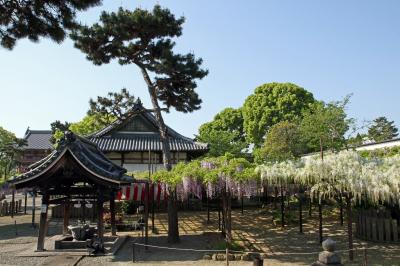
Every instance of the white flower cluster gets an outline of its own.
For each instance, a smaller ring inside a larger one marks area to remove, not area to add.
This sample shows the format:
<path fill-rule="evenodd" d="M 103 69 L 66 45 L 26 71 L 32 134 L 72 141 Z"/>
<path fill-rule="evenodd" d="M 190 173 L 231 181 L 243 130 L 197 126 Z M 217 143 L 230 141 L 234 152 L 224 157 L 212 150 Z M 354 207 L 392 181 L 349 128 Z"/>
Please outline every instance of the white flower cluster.
<path fill-rule="evenodd" d="M 343 193 L 351 193 L 354 200 L 361 200 L 363 197 L 374 203 L 396 203 L 400 202 L 400 156 L 395 156 L 381 160 L 377 159 L 364 159 L 356 151 L 343 151 L 338 153 L 327 155 L 323 160 L 317 156 L 304 159 L 298 163 L 291 161 L 272 163 L 258 166 L 256 170 L 260 174 L 262 181 L 277 185 L 290 183 L 308 186 L 312 193 L 317 193 L 322 197 L 331 197 Z"/>

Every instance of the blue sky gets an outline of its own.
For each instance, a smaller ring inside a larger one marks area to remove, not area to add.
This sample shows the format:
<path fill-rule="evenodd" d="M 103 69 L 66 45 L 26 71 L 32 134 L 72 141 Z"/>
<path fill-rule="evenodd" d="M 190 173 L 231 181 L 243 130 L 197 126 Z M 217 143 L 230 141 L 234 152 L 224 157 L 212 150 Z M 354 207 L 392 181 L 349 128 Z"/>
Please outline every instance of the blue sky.
<path fill-rule="evenodd" d="M 247 96 L 251 94 L 256 86 L 269 82 L 290 82 L 300 85 L 313 93 L 316 98 L 324 101 L 339 100 L 348 94 L 354 93 L 347 113 L 359 121 L 370 120 L 382 115 L 400 124 L 400 107 L 398 109 L 400 74 L 400 2 L 395 0 L 375 1 L 318 1 L 286 1 L 282 0 L 270 1 L 263 0 L 257 1 L 187 1 L 118 1 L 106 0 L 102 6 L 79 15 L 81 22 L 90 23 L 96 21 L 101 10 L 115 10 L 121 5 L 126 8 L 151 8 L 156 3 L 169 8 L 176 15 L 186 17 L 183 34 L 177 41 L 177 51 L 186 52 L 192 51 L 204 60 L 204 65 L 210 72 L 206 78 L 198 83 L 198 92 L 203 100 L 202 109 L 190 114 L 182 114 L 175 112 L 165 115 L 166 123 L 185 135 L 192 137 L 202 123 L 209 121 L 218 112 L 226 107 L 240 107 Z M 94 66 L 68 39 L 61 46 L 44 39 L 35 44 L 25 40 L 19 42 L 12 52 L 0 47 L 0 125 L 22 137 L 28 125 L 33 129 L 47 129 L 54 120 L 79 121 L 87 111 L 89 98 L 126 87 L 136 96 L 140 97 L 146 105 L 150 107 L 148 93 L 139 71 L 133 66 L 120 66 L 115 62 L 108 65 Z"/>

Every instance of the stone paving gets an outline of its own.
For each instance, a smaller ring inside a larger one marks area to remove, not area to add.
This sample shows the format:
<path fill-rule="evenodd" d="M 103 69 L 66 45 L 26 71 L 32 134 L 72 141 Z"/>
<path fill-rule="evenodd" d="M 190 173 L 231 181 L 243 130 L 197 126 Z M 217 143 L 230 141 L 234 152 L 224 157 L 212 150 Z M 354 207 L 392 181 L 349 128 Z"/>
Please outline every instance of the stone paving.
<path fill-rule="evenodd" d="M 232 214 L 233 218 L 234 240 L 249 249 L 256 249 L 268 254 L 264 265 L 309 265 L 317 259 L 318 254 L 293 254 L 287 255 L 287 253 L 318 253 L 321 249 L 318 239 L 316 212 L 311 218 L 304 212 L 305 221 L 303 234 L 298 234 L 298 226 L 294 224 L 288 226 L 283 229 L 273 224 L 270 211 L 256 209 L 246 210 L 242 215 L 239 210 L 234 210 Z M 127 242 L 115 256 L 93 257 L 75 257 L 71 256 L 45 257 L 19 257 L 21 253 L 35 246 L 37 238 L 37 228 L 31 228 L 31 215 L 18 215 L 13 219 L 6 217 L 0 217 L 0 265 L 80 265 L 124 265 L 131 264 L 132 252 L 131 241 Z M 207 249 L 211 247 L 204 235 L 204 232 L 218 232 L 218 216 L 216 212 L 211 212 L 211 223 L 207 225 L 207 212 L 181 212 L 179 216 L 179 225 L 182 238 L 181 244 L 173 245 L 167 245 L 166 237 L 167 223 L 167 215 L 162 213 L 156 213 L 155 224 L 158 234 L 150 234 L 150 244 L 182 248 Z M 139 265 L 158 265 L 162 264 L 177 265 L 224 265 L 224 262 L 207 261 L 201 259 L 204 253 L 159 250 L 151 249 L 148 253 L 141 248 L 136 253 Z M 368 248 L 374 247 L 378 250 L 367 250 L 368 265 L 400 265 L 400 244 L 378 244 L 368 243 Z M 324 216 L 324 235 L 332 238 L 337 241 L 338 250 L 346 249 L 346 226 L 340 226 L 334 210 L 330 210 L 329 219 Z M 355 262 L 349 263 L 347 259 L 347 253 L 342 254 L 342 262 L 346 265 L 363 265 L 363 250 L 355 251 Z M 61 234 L 61 221 L 53 219 L 49 225 L 49 235 Z M 252 265 L 252 262 L 234 261 L 229 265 Z M 118 234 L 127 234 L 133 237 L 139 237 L 141 233 L 137 232 L 122 232 Z M 363 247 L 366 243 L 355 239 L 355 248 Z M 38 212 L 35 222 L 39 221 Z"/>

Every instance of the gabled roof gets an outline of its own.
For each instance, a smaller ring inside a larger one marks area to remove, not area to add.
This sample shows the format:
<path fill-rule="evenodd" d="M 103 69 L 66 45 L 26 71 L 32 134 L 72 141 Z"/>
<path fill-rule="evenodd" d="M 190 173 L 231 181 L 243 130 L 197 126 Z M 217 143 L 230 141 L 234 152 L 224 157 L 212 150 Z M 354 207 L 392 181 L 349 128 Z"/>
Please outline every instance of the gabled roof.
<path fill-rule="evenodd" d="M 49 130 L 31 130 L 28 128 L 25 134 L 24 138 L 27 142 L 27 145 L 23 146 L 23 149 L 27 149 L 46 150 L 53 149 L 53 146 L 50 140 L 52 136 L 52 132 Z"/>
<path fill-rule="evenodd" d="M 59 141 L 58 146 L 53 152 L 43 159 L 30 166 L 29 171 L 18 176 L 15 176 L 11 182 L 13 184 L 18 188 L 23 188 L 28 183 L 33 184 L 35 180 L 39 180 L 44 176 L 54 174 L 54 169 L 58 163 L 61 163 L 62 159 L 68 155 L 70 155 L 72 159 L 87 175 L 110 184 L 119 185 L 123 183 L 129 183 L 133 181 L 131 177 L 125 175 L 126 171 L 127 170 L 111 162 L 99 149 L 96 144 L 82 137 L 76 135 L 71 132 L 66 132 L 64 137 Z"/>
<path fill-rule="evenodd" d="M 162 151 L 162 142 L 158 130 L 158 125 L 154 116 L 148 110 L 144 108 L 140 101 L 138 101 L 132 110 L 131 114 L 125 119 L 121 120 L 117 120 L 106 127 L 88 136 L 91 141 L 99 145 L 100 150 L 108 152 L 113 151 Z M 189 151 L 206 152 L 209 146 L 205 143 L 196 142 L 193 140 L 180 134 L 168 126 L 166 126 L 171 151 Z M 134 124 L 137 123 L 146 124 L 138 130 L 139 126 Z"/>

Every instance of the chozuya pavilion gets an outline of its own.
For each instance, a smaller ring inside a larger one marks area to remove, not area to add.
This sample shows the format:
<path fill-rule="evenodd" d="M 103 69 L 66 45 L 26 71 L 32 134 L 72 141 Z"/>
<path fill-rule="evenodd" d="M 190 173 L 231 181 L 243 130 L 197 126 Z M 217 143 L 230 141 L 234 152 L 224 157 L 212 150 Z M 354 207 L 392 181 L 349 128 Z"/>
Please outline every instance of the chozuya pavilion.
<path fill-rule="evenodd" d="M 115 214 L 115 196 L 121 185 L 134 182 L 133 178 L 125 174 L 126 170 L 120 166 L 114 163 L 104 155 L 94 143 L 84 138 L 67 131 L 59 142 L 57 148 L 49 155 L 31 166 L 28 172 L 14 178 L 11 182 L 15 189 L 29 188 L 34 190 L 42 196 L 39 233 L 37 245 L 37 251 L 43 251 L 47 225 L 48 208 L 50 204 L 62 204 L 64 207 L 64 222 L 63 233 L 67 233 L 69 222 L 69 210 L 71 203 L 84 200 L 93 203 L 97 204 L 97 227 L 98 245 L 103 249 L 102 245 L 104 234 L 103 214 L 104 210 L 103 203 L 110 201 L 111 227 L 112 234 L 116 235 Z"/>

